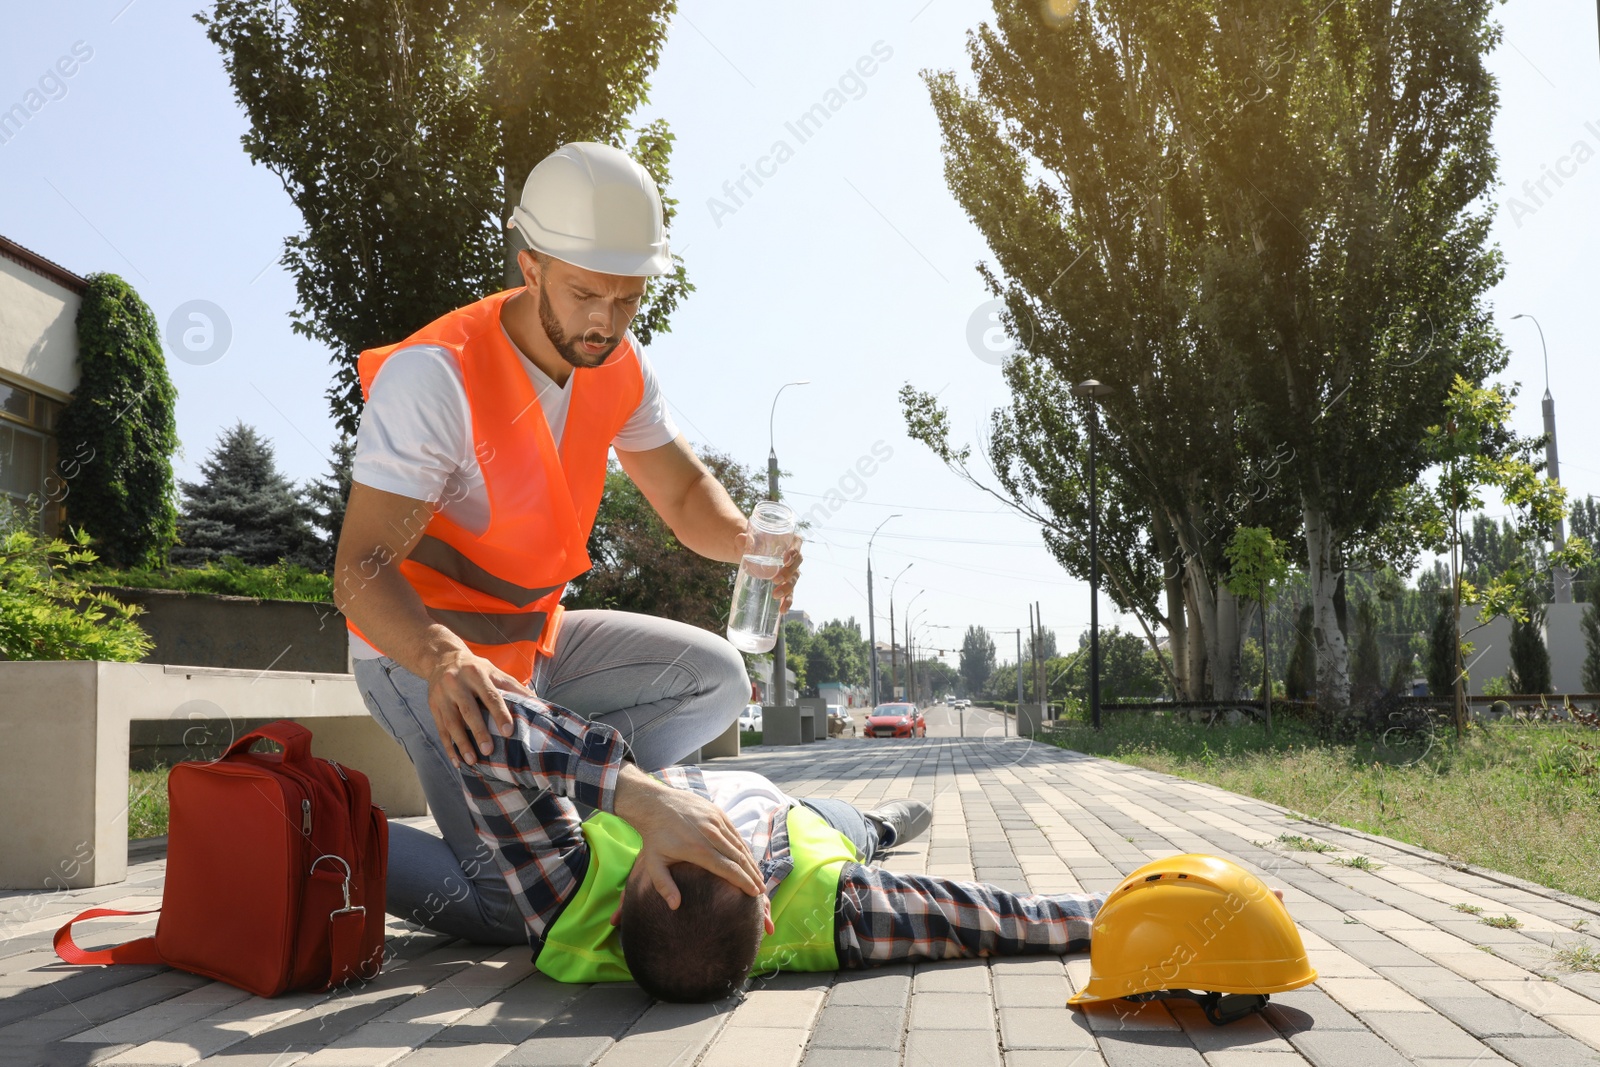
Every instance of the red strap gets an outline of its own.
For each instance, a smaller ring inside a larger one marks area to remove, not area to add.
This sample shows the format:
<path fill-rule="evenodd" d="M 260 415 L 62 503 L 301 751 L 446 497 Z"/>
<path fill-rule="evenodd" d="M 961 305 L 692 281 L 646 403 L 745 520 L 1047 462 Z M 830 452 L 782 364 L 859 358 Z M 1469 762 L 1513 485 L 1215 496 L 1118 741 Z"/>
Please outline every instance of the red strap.
<path fill-rule="evenodd" d="M 312 734 L 307 728 L 289 720 L 278 720 L 263 725 L 234 741 L 223 755 L 224 760 L 250 749 L 256 741 L 263 738 L 277 742 L 284 747 L 283 758 L 284 762 L 300 762 L 310 758 Z"/>
<path fill-rule="evenodd" d="M 371 980 L 376 974 L 363 974 L 365 961 L 361 959 L 361 944 L 366 924 L 365 908 L 336 911 L 330 915 L 330 953 L 331 963 L 328 989 L 355 979 Z"/>
<path fill-rule="evenodd" d="M 160 910 L 127 911 L 103 908 L 94 908 L 83 912 L 62 926 L 54 936 L 53 945 L 58 957 L 70 964 L 157 964 L 164 963 L 156 948 L 154 937 L 145 937 L 110 948 L 90 951 L 79 948 L 72 940 L 71 928 L 75 923 L 99 917 L 149 914 Z"/>

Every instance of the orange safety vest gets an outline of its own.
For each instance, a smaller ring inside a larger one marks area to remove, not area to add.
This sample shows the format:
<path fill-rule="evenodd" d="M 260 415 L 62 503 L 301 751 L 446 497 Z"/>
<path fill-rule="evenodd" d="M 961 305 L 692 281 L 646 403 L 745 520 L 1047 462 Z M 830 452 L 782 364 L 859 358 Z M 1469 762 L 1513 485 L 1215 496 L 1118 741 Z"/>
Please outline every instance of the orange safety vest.
<path fill-rule="evenodd" d="M 447 519 L 436 503 L 425 518 L 422 535 L 399 570 L 420 596 L 430 616 L 461 637 L 468 647 L 525 684 L 531 679 L 536 655 L 553 653 L 566 583 L 592 566 L 585 547 L 603 491 L 610 443 L 637 407 L 643 395 L 643 373 L 631 341 L 624 339 L 603 366 L 574 368 L 566 388 L 571 396 L 561 445 L 557 448 L 529 377 L 501 327 L 501 305 L 521 288 L 500 292 L 440 317 L 400 343 L 361 352 L 357 366 L 364 399 L 386 358 L 401 348 L 429 343 L 451 351 L 461 370 L 471 415 L 474 446 L 489 498 L 489 523 L 483 534 L 474 534 Z M 349 630 L 373 644 L 349 619 Z"/>

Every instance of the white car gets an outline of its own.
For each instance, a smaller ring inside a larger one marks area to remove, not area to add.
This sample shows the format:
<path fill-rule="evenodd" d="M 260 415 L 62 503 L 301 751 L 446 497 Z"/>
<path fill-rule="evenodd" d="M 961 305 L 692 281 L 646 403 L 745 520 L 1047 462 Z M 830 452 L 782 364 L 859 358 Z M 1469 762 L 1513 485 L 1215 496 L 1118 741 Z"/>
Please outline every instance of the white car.
<path fill-rule="evenodd" d="M 856 736 L 857 730 L 853 717 L 845 707 L 835 704 L 831 704 L 827 706 L 829 736 Z"/>
<path fill-rule="evenodd" d="M 739 717 L 739 727 L 741 731 L 762 731 L 762 716 L 763 706 L 759 704 L 748 704 L 741 713 Z"/>

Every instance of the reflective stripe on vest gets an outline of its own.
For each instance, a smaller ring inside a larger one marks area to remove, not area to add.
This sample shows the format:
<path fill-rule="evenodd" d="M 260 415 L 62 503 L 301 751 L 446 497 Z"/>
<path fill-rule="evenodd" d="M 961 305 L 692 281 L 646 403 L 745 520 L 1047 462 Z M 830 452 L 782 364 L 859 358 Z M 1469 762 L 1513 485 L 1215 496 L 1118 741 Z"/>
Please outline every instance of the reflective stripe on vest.
<path fill-rule="evenodd" d="M 810 809 L 795 803 L 786 818 L 794 867 L 772 895 L 773 933 L 764 937 L 752 972 L 838 970 L 834 923 L 839 879 L 844 864 L 859 859 L 851 842 Z M 616 929 L 609 924 L 640 848 L 640 836 L 623 820 L 599 811 L 583 822 L 582 831 L 590 849 L 589 864 L 582 884 L 547 932 L 535 964 L 542 973 L 561 982 L 631 981 Z"/>
<path fill-rule="evenodd" d="M 566 583 L 591 567 L 585 547 L 603 491 L 610 443 L 637 407 L 643 394 L 643 375 L 632 342 L 625 338 L 603 366 L 573 368 L 567 387 L 568 411 L 560 447 L 554 442 L 528 375 L 500 325 L 502 305 L 522 289 L 504 291 L 449 313 L 399 343 L 362 352 L 357 366 L 365 399 L 386 358 L 403 347 L 434 344 L 451 352 L 460 369 L 471 415 L 474 450 L 489 499 L 488 527 L 477 535 L 448 520 L 435 503 L 408 525 L 424 532 L 398 570 L 417 591 L 431 617 L 459 635 L 471 650 L 525 683 L 531 678 L 536 655 L 553 653 Z M 360 577 L 340 578 L 347 598 L 359 594 Z M 349 630 L 378 647 L 349 620 Z"/>

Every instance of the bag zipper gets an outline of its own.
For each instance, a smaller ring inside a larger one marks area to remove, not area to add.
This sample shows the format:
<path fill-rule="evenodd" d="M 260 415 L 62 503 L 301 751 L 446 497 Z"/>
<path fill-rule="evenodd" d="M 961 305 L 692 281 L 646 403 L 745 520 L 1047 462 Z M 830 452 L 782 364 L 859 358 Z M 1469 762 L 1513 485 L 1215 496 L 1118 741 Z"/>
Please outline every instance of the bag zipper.
<path fill-rule="evenodd" d="M 304 837 L 310 838 L 312 831 L 312 826 L 311 803 L 310 799 L 301 799 L 301 832 Z"/>

